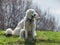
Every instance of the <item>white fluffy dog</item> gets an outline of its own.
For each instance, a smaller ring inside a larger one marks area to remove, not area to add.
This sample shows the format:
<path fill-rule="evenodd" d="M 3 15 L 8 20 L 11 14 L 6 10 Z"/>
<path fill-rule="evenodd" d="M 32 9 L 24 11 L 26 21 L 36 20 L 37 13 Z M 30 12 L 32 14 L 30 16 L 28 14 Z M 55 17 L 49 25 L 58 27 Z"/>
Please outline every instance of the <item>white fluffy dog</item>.
<path fill-rule="evenodd" d="M 6 34 L 11 33 L 9 34 L 18 35 L 21 37 L 23 36 L 23 32 L 25 32 L 25 38 L 28 38 L 29 35 L 27 34 L 31 34 L 34 39 L 36 35 L 36 20 L 38 15 L 34 9 L 28 9 L 26 12 L 26 14 L 24 18 L 20 21 L 14 30 L 13 32 L 12 29 L 8 29 L 6 30 Z"/>
<path fill-rule="evenodd" d="M 26 12 L 26 16 L 19 22 L 17 26 L 14 30 L 14 34 L 17 35 L 19 35 L 21 38 L 21 33 L 22 35 L 23 31 L 25 31 L 25 38 L 29 37 L 28 36 L 28 32 L 33 33 L 31 34 L 33 37 L 33 39 L 36 35 L 36 22 L 37 14 L 35 10 L 33 9 L 28 9 Z"/>
<path fill-rule="evenodd" d="M 28 9 L 26 12 L 26 17 L 27 15 L 25 22 L 25 28 L 26 32 L 25 30 L 26 39 L 29 35 L 27 34 L 31 34 L 33 37 L 34 39 L 36 35 L 36 20 L 38 15 L 34 9 Z"/>

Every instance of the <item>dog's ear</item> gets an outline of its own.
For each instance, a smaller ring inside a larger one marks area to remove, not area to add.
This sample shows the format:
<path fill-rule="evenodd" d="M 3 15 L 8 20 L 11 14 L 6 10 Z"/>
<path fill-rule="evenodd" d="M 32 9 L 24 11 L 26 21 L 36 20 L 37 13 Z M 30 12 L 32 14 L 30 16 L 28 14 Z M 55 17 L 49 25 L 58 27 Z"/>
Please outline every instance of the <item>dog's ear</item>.
<path fill-rule="evenodd" d="M 29 14 L 32 14 L 34 11 L 34 9 L 28 9 L 26 12 L 27 16 Z"/>

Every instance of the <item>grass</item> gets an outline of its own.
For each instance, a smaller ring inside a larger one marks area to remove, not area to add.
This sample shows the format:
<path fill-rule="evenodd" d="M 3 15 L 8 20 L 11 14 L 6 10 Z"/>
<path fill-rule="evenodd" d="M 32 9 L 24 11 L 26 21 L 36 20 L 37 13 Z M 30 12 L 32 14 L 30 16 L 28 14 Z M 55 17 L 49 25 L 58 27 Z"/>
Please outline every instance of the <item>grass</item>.
<path fill-rule="evenodd" d="M 60 45 L 60 32 L 56 32 L 48 31 L 37 31 L 36 41 L 35 39 L 24 39 L 20 38 L 17 36 L 6 37 L 4 34 L 4 31 L 2 30 L 0 30 L 0 45 Z"/>
<path fill-rule="evenodd" d="M 38 31 L 37 30 L 37 35 L 36 39 L 37 41 L 36 40 L 37 44 L 38 45 L 40 44 L 41 45 L 60 45 L 60 32 L 56 32 L 46 31 L 40 31 L 42 32 Z"/>

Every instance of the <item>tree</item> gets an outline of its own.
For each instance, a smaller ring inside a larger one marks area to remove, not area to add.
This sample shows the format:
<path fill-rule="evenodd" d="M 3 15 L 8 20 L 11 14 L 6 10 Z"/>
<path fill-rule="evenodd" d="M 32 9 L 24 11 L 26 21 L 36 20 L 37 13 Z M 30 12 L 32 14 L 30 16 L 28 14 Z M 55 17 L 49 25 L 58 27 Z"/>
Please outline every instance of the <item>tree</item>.
<path fill-rule="evenodd" d="M 25 16 L 25 11 L 30 8 L 27 7 L 29 7 L 31 3 L 30 4 L 30 0 L 3 0 L 1 4 L 3 6 L 1 7 L 3 11 L 2 13 L 4 17 L 4 29 L 10 28 L 9 27 L 14 29 L 19 21 Z"/>
<path fill-rule="evenodd" d="M 14 29 L 19 21 L 25 16 L 25 13 L 27 9 L 31 8 L 35 9 L 38 14 L 40 17 L 40 18 L 37 22 L 37 29 L 40 29 L 47 30 L 45 29 L 54 30 L 55 26 L 55 18 L 53 17 L 49 14 L 48 15 L 46 11 L 43 13 L 40 8 L 41 7 L 36 6 L 38 5 L 33 5 L 32 0 L 0 0 L 0 17 L 2 17 L 0 21 L 1 21 L 1 24 L 3 24 L 2 28 L 3 26 L 5 30 L 6 29 L 10 27 L 10 28 Z M 3 18 L 3 19 L 2 20 L 2 18 Z"/>

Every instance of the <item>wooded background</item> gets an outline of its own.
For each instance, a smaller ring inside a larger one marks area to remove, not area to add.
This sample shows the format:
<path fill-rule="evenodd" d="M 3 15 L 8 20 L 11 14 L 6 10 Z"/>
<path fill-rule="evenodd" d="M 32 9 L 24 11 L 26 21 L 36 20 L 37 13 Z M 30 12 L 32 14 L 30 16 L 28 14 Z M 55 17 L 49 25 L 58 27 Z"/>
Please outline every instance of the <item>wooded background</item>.
<path fill-rule="evenodd" d="M 37 29 L 40 30 L 52 30 L 52 31 L 56 29 L 56 23 L 55 19 L 49 12 L 49 10 L 47 11 L 42 12 L 39 6 L 38 6 L 31 1 L 33 0 L 0 0 L 0 29 L 5 29 L 10 28 L 14 29 L 17 25 L 20 20 L 23 19 L 23 18 L 25 15 L 26 10 L 30 8 L 31 8 L 35 9 L 38 14 L 40 17 L 40 18 L 37 22 Z"/>

